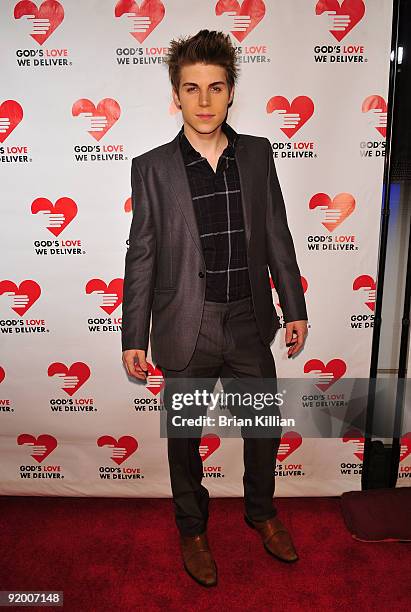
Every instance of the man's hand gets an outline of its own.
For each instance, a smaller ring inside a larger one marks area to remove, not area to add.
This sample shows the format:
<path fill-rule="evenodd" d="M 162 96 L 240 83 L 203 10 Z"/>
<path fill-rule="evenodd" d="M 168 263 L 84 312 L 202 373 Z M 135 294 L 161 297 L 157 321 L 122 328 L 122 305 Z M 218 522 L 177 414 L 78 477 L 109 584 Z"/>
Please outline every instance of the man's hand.
<path fill-rule="evenodd" d="M 298 353 L 302 348 L 306 337 L 308 332 L 306 320 L 299 320 L 286 323 L 286 329 L 285 340 L 286 346 L 290 346 L 288 353 L 288 358 Z"/>
<path fill-rule="evenodd" d="M 122 360 L 128 374 L 142 380 L 146 380 L 148 373 L 148 368 L 146 360 L 146 354 L 144 350 L 136 349 L 132 349 L 123 351 L 122 356 Z"/>

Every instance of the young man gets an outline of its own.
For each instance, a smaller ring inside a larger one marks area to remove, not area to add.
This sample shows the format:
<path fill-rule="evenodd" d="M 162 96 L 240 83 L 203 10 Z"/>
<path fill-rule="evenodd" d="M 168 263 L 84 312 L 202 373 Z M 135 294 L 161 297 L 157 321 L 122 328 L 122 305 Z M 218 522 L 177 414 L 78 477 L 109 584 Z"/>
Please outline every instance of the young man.
<path fill-rule="evenodd" d="M 122 334 L 123 362 L 129 375 L 144 380 L 147 372 L 146 354 L 148 346 L 150 318 L 152 314 L 151 354 L 167 381 L 176 378 L 206 378 L 214 381 L 224 375 L 236 378 L 277 378 L 270 343 L 280 325 L 274 308 L 267 265 L 270 269 L 280 300 L 286 324 L 285 340 L 290 358 L 301 350 L 307 334 L 307 315 L 300 275 L 269 139 L 237 133 L 226 121 L 228 110 L 232 103 L 237 72 L 234 49 L 229 38 L 221 32 L 201 30 L 196 36 L 172 41 L 167 60 L 174 102 L 182 113 L 184 125 L 173 140 L 133 159 L 131 172 L 133 213 L 125 268 Z M 198 437 L 168 437 L 168 456 L 176 522 L 179 530 L 184 567 L 195 580 L 206 587 L 217 583 L 216 565 L 207 541 L 208 491 L 201 483 L 203 476 Z M 290 562 L 298 559 L 294 546 L 273 505 L 275 460 L 280 438 L 251 438 L 244 438 L 244 479 L 245 517 L 247 524 L 257 530 L 267 551 L 281 560 Z"/>

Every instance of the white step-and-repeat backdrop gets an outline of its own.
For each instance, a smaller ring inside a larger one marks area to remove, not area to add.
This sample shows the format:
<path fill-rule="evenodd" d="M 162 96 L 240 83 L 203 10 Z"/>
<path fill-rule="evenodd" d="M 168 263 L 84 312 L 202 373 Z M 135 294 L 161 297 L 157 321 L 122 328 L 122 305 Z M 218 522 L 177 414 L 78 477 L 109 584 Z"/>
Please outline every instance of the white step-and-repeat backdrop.
<path fill-rule="evenodd" d="M 132 157 L 174 138 L 181 125 L 180 111 L 173 105 L 164 57 L 171 39 L 206 28 L 226 31 L 236 47 L 241 74 L 228 121 L 237 131 L 264 136 L 270 140 L 284 195 L 306 296 L 310 328 L 304 351 L 288 361 L 281 329 L 272 346 L 279 377 L 315 378 L 316 393 L 298 398 L 302 411 L 336 410 L 340 420 L 350 403 L 338 384 L 345 378 L 368 377 L 375 292 L 385 139 L 392 8 L 391 0 L 264 0 L 141 0 L 85 0 L 5 1 L 0 8 L 2 75 L 0 103 L 0 150 L 2 202 L 0 300 L 0 492 L 6 494 L 120 496 L 169 496 L 170 492 L 165 440 L 159 436 L 161 374 L 149 354 L 150 376 L 146 384 L 128 380 L 122 365 L 120 334 L 124 262 L 131 219 L 130 170 Z M 339 438 L 304 438 L 297 429 L 284 435 L 277 459 L 277 495 L 332 495 L 360 487 L 362 433 L 349 425 Z M 205 477 L 213 496 L 242 494 L 242 440 L 205 435 L 202 444 Z M 404 437 L 401 467 L 404 485 L 411 470 L 411 434 Z M 239 29 L 237 16 L 249 16 L 245 30 Z M 146 26 L 137 31 L 136 17 L 147 17 Z M 281 308 L 273 286 L 273 299 L 281 316 Z"/>

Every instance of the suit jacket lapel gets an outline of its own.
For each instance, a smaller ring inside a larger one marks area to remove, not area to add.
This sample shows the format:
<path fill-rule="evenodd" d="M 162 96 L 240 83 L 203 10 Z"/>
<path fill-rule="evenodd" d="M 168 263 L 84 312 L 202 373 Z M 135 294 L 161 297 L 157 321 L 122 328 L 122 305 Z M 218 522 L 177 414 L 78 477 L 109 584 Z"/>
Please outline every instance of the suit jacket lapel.
<path fill-rule="evenodd" d="M 182 155 L 180 148 L 177 135 L 170 143 L 170 154 L 166 156 L 166 162 L 169 174 L 171 188 L 175 196 L 181 211 L 184 217 L 194 242 L 203 258 L 203 252 L 194 209 L 192 201 L 191 192 Z M 251 210 L 252 212 L 250 193 L 251 185 L 247 168 L 250 167 L 249 160 L 249 154 L 244 144 L 242 136 L 240 134 L 235 149 L 235 154 L 240 180 L 242 206 L 245 228 L 247 251 L 249 243 L 251 228 Z"/>
<path fill-rule="evenodd" d="M 171 150 L 169 155 L 165 156 L 168 169 L 170 181 L 170 186 L 173 191 L 181 211 L 184 217 L 192 237 L 202 257 L 203 253 L 198 230 L 197 222 L 193 205 L 192 200 L 191 192 L 182 155 L 179 144 L 179 137 L 178 134 L 170 143 Z"/>

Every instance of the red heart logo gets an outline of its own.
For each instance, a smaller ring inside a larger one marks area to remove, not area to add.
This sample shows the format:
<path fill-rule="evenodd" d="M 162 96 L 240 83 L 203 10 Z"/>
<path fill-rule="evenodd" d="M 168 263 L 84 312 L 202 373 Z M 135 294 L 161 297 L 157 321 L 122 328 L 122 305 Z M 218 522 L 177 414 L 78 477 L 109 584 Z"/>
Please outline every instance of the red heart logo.
<path fill-rule="evenodd" d="M 145 0 L 139 5 L 133 0 L 119 0 L 116 5 L 115 10 L 115 16 L 120 17 L 125 13 L 133 13 L 139 17 L 150 17 L 151 22 L 148 28 L 145 32 L 130 32 L 140 44 L 144 41 L 163 19 L 165 14 L 165 8 L 160 0 Z"/>
<path fill-rule="evenodd" d="M 164 378 L 161 369 L 157 367 L 153 367 L 151 363 L 147 362 L 148 370 L 147 380 L 146 385 L 146 389 L 150 391 L 154 395 L 160 393 L 164 386 Z"/>
<path fill-rule="evenodd" d="M 17 101 L 13 100 L 5 100 L 0 106 L 0 141 L 2 144 L 21 121 L 23 117 L 23 110 L 21 106 Z"/>
<path fill-rule="evenodd" d="M 111 315 L 118 306 L 122 303 L 123 297 L 123 279 L 118 278 L 113 280 L 107 285 L 102 279 L 93 279 L 88 282 L 86 286 L 86 294 L 90 294 L 95 292 L 102 293 L 106 295 L 116 295 L 117 297 L 116 301 L 111 305 L 103 305 L 99 307 L 109 315 Z"/>
<path fill-rule="evenodd" d="M 387 112 L 387 105 L 383 97 L 377 95 L 367 96 L 362 105 L 362 112 L 368 112 L 375 109 L 381 110 L 383 113 Z M 385 139 L 386 133 L 387 127 L 381 127 L 375 126 L 377 130 Z"/>
<path fill-rule="evenodd" d="M 317 388 L 323 391 L 325 391 L 335 383 L 340 378 L 345 374 L 347 368 L 345 362 L 340 359 L 336 358 L 329 361 L 326 366 L 320 359 L 312 359 L 306 362 L 304 366 L 304 373 L 308 373 L 312 372 L 324 374 L 324 380 L 330 382 L 316 383 Z"/>
<path fill-rule="evenodd" d="M 277 454 L 277 459 L 281 462 L 285 461 L 295 450 L 301 446 L 302 442 L 302 437 L 299 433 L 294 431 L 290 431 L 285 434 L 281 438 L 280 443 Z"/>
<path fill-rule="evenodd" d="M 25 280 L 21 282 L 19 286 L 18 286 L 13 282 L 9 280 L 4 280 L 0 282 L 0 295 L 7 293 L 12 293 L 17 296 L 23 296 L 28 299 L 27 304 L 23 306 L 15 307 L 11 308 L 22 317 L 40 296 L 41 292 L 40 286 L 34 280 Z"/>
<path fill-rule="evenodd" d="M 364 461 L 363 460 L 364 451 L 363 453 L 364 444 L 365 439 L 360 431 L 360 430 L 353 428 L 346 432 L 346 433 L 342 439 L 344 443 L 349 443 L 358 445 L 358 450 L 354 454 L 360 461 Z"/>
<path fill-rule="evenodd" d="M 0 365 L 0 384 L 5 378 L 5 370 Z"/>
<path fill-rule="evenodd" d="M 349 15 L 350 19 L 350 23 L 343 31 L 337 30 L 330 30 L 330 33 L 340 42 L 355 26 L 362 18 L 365 13 L 365 5 L 363 0 L 344 0 L 341 4 L 336 0 L 318 0 L 316 7 L 316 14 L 319 15 L 326 11 L 335 11 L 337 15 Z"/>
<path fill-rule="evenodd" d="M 56 362 L 50 365 L 48 369 L 48 376 L 50 377 L 56 375 L 63 375 L 63 377 L 70 377 L 72 380 L 65 381 L 62 390 L 66 392 L 71 397 L 88 379 L 91 373 L 88 365 L 82 362 L 75 362 L 68 368 L 64 363 Z"/>
<path fill-rule="evenodd" d="M 130 436 L 122 436 L 117 440 L 113 437 L 109 435 L 105 435 L 98 438 L 97 443 L 99 447 L 106 446 L 110 446 L 114 449 L 118 449 L 119 452 L 113 450 L 113 453 L 111 457 L 112 460 L 119 465 L 125 461 L 131 455 L 137 450 L 138 446 L 138 442 L 134 437 Z"/>
<path fill-rule="evenodd" d="M 46 434 L 40 434 L 37 438 L 30 434 L 25 433 L 18 436 L 17 441 L 18 445 L 28 444 L 45 447 L 44 450 L 35 451 L 31 455 L 39 464 L 57 447 L 57 440 L 53 436 Z"/>
<path fill-rule="evenodd" d="M 308 96 L 299 96 L 294 99 L 291 104 L 289 102 L 284 96 L 273 96 L 268 102 L 266 106 L 266 112 L 270 114 L 275 111 L 281 110 L 290 113 L 297 114 L 299 117 L 299 122 L 293 127 L 288 127 L 280 128 L 287 137 L 290 138 L 308 121 L 313 114 L 314 110 L 314 103 Z"/>
<path fill-rule="evenodd" d="M 406 432 L 402 437 L 400 441 L 400 461 L 402 461 L 411 454 L 411 432 Z"/>
<path fill-rule="evenodd" d="M 51 227 L 47 226 L 47 229 L 56 237 L 66 228 L 76 215 L 78 210 L 76 203 L 71 198 L 65 197 L 59 198 L 54 204 L 46 198 L 41 197 L 34 200 L 31 206 L 31 211 L 33 215 L 43 211 L 56 214 L 60 214 L 64 216 L 64 223 L 58 227 Z"/>
<path fill-rule="evenodd" d="M 127 198 L 124 204 L 124 211 L 127 213 L 132 212 L 132 198 L 130 197 L 128 198 Z"/>
<path fill-rule="evenodd" d="M 215 434 L 210 433 L 202 437 L 200 441 L 199 450 L 200 455 L 203 462 L 213 453 L 220 447 L 221 442 L 219 437 Z"/>
<path fill-rule="evenodd" d="M 316 193 L 310 200 L 309 205 L 309 209 L 313 209 L 319 206 L 326 206 L 328 210 L 334 210 L 339 212 L 339 217 L 330 221 L 326 221 L 322 222 L 322 225 L 331 232 L 343 222 L 347 217 L 351 215 L 355 208 L 356 203 L 352 194 L 342 192 L 336 195 L 332 200 L 326 193 Z"/>
<path fill-rule="evenodd" d="M 121 114 L 121 110 L 117 101 L 109 98 L 105 98 L 98 103 L 97 108 L 94 105 L 89 99 L 80 99 L 73 104 L 72 111 L 72 115 L 75 117 L 83 113 L 90 113 L 95 117 L 99 117 L 104 116 L 107 120 L 107 125 L 100 130 L 102 131 L 88 131 L 89 134 L 99 142 L 107 132 L 118 120 Z"/>
<path fill-rule="evenodd" d="M 239 2 L 236 0 L 219 0 L 216 5 L 215 10 L 215 14 L 218 16 L 226 12 L 231 12 L 235 11 L 236 14 L 240 16 L 250 16 L 251 18 L 250 22 L 246 30 L 241 32 L 231 31 L 231 34 L 241 43 L 263 18 L 265 14 L 265 3 L 261 0 L 244 0 L 240 6 Z"/>
<path fill-rule="evenodd" d="M 46 33 L 38 34 L 30 34 L 33 39 L 41 45 L 47 40 L 64 19 L 64 10 L 61 4 L 55 0 L 46 0 L 41 4 L 39 10 L 32 0 L 22 0 L 16 4 L 14 11 L 14 18 L 19 19 L 26 15 L 34 15 L 36 19 L 49 19 L 50 25 Z"/>
<path fill-rule="evenodd" d="M 353 285 L 353 290 L 359 290 L 363 288 L 370 290 L 376 290 L 376 284 L 374 280 L 371 276 L 367 275 L 361 275 L 354 280 Z M 365 303 L 369 308 L 370 310 L 375 311 L 375 301 L 365 302 Z"/>

